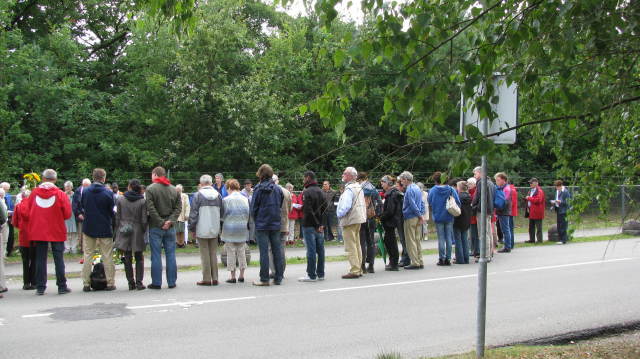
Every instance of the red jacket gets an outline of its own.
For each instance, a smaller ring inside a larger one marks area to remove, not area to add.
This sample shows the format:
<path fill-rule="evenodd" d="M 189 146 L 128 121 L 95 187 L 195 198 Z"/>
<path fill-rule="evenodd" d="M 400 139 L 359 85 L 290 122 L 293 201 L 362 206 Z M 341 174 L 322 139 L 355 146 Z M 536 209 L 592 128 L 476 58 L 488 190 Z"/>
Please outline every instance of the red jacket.
<path fill-rule="evenodd" d="M 23 215 L 24 201 L 19 203 L 15 206 L 14 211 L 12 218 L 12 224 L 14 227 L 19 229 L 18 238 L 19 236 L 19 247 L 30 247 L 30 241 L 28 235 L 27 224 L 26 220 Z"/>
<path fill-rule="evenodd" d="M 545 196 L 544 192 L 539 185 L 536 189 L 536 193 L 532 196 L 526 196 L 527 204 L 529 207 L 529 219 L 533 219 L 538 220 L 544 219 L 545 213 Z"/>
<path fill-rule="evenodd" d="M 518 193 L 516 187 L 512 184 L 510 184 L 511 192 L 511 199 L 512 211 L 511 215 L 515 217 L 519 216 L 518 215 Z"/>
<path fill-rule="evenodd" d="M 472 202 L 475 197 L 476 192 L 476 188 L 475 187 L 471 189 L 470 188 L 469 192 L 471 196 L 472 200 Z M 477 224 L 477 218 L 474 214 L 473 216 L 472 214 L 470 224 Z"/>
<path fill-rule="evenodd" d="M 65 242 L 67 233 L 65 224 L 65 220 L 71 217 L 71 207 L 68 195 L 53 185 L 45 183 L 32 191 L 31 195 L 20 203 L 24 203 L 24 210 L 23 214 L 27 222 L 26 227 L 30 241 Z"/>
<path fill-rule="evenodd" d="M 288 218 L 292 220 L 302 219 L 303 215 L 302 207 L 300 208 L 292 208 L 291 212 L 289 214 Z M 303 197 L 302 193 L 296 195 L 292 193 L 291 198 L 292 204 L 298 204 L 302 205 L 303 203 Z"/>

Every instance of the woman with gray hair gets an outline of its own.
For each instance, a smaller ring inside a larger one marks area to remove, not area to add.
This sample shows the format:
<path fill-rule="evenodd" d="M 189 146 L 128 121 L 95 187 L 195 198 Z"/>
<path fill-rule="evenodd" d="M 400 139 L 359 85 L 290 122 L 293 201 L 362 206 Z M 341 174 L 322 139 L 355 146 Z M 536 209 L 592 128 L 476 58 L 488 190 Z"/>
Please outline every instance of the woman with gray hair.
<path fill-rule="evenodd" d="M 224 183 L 224 177 L 222 173 L 218 173 L 214 176 L 215 178 L 215 183 L 213 183 L 212 187 L 220 194 L 221 198 L 225 198 L 228 194 L 227 189 Z"/>
<path fill-rule="evenodd" d="M 70 218 L 65 220 L 65 224 L 67 232 L 67 239 L 65 242 L 65 253 L 71 253 L 75 254 L 78 250 L 78 233 L 75 216 L 71 216 Z M 67 195 L 69 199 L 70 203 L 73 203 L 74 191 L 73 183 L 70 181 L 66 181 L 64 184 L 64 190 Z"/>

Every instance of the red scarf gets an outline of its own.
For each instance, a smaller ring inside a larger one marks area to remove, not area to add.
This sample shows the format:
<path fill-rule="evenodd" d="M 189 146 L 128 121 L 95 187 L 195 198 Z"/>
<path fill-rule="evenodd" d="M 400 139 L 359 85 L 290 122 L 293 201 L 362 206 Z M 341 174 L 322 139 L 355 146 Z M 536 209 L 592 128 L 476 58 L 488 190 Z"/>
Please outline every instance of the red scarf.
<path fill-rule="evenodd" d="M 160 177 L 158 177 L 153 180 L 154 183 L 160 183 L 167 186 L 171 184 L 169 180 L 164 176 Z"/>

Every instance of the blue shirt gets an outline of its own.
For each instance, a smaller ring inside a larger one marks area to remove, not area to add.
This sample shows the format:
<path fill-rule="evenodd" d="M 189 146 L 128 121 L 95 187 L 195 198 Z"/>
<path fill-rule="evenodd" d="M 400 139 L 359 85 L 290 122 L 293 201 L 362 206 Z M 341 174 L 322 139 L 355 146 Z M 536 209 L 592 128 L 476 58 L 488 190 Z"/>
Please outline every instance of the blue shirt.
<path fill-rule="evenodd" d="M 416 184 L 412 183 L 407 187 L 404 197 L 403 204 L 403 214 L 404 220 L 406 220 L 421 216 L 425 214 L 425 208 L 424 204 L 422 200 L 422 192 Z"/>

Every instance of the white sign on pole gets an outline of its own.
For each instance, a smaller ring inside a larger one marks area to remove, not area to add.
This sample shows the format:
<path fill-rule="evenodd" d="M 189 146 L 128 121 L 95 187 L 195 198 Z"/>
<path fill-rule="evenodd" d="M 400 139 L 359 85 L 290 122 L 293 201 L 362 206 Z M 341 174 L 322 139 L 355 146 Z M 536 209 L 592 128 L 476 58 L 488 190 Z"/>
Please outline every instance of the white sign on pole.
<path fill-rule="evenodd" d="M 483 135 L 494 133 L 517 125 L 518 109 L 518 95 L 517 86 L 514 82 L 508 87 L 505 76 L 499 75 L 494 77 L 493 81 L 493 85 L 495 89 L 495 95 L 499 97 L 498 104 L 492 104 L 492 110 L 497 114 L 497 118 L 488 126 L 488 133 L 483 133 L 484 126 L 484 121 L 488 121 L 488 119 L 480 119 L 478 112 L 475 108 L 469 108 L 465 110 L 467 104 L 464 96 L 461 97 L 460 132 L 466 139 L 465 126 L 472 125 L 478 128 Z M 516 131 L 512 130 L 489 138 L 496 144 L 514 144 L 516 141 Z M 483 90 L 481 85 L 476 92 L 477 93 Z"/>

